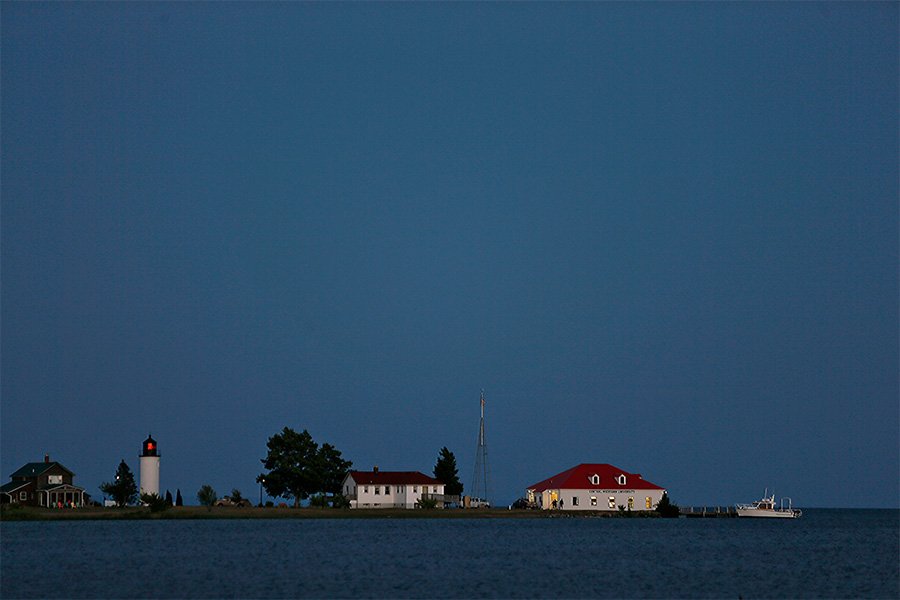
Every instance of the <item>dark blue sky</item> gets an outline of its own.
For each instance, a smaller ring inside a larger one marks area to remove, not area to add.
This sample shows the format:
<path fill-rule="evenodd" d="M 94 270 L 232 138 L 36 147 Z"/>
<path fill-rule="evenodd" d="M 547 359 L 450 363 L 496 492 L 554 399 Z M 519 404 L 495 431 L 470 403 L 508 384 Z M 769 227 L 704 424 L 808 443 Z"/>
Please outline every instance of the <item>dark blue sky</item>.
<path fill-rule="evenodd" d="M 897 3 L 583 3 L 337 4 L 263 3 L 2 3 L 2 476 L 48 452 L 77 473 L 76 481 L 95 493 L 124 457 L 137 472 L 140 443 L 151 430 L 162 451 L 161 485 L 192 500 L 201 483 L 255 497 L 266 439 L 286 425 L 335 444 L 359 468 L 431 470 L 441 445 L 455 451 L 465 486 L 471 485 L 481 388 L 487 396 L 489 458 L 496 501 L 510 503 L 528 485 L 581 462 L 610 462 L 666 487 L 681 504 L 749 502 L 768 487 L 804 506 L 898 506 L 898 4 Z"/>

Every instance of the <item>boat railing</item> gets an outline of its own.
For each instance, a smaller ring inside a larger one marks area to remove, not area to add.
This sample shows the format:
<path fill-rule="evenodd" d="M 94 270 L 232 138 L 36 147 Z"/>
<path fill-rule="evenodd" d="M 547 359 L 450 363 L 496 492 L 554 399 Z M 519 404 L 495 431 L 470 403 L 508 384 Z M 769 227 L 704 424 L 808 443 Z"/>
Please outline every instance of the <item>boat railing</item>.
<path fill-rule="evenodd" d="M 802 511 L 799 509 L 792 509 L 792 501 L 790 497 L 781 497 L 781 511 L 785 512 L 789 512 L 793 514 L 798 517 L 802 515 Z M 785 500 L 787 500 L 788 506 L 786 509 L 784 506 Z"/>

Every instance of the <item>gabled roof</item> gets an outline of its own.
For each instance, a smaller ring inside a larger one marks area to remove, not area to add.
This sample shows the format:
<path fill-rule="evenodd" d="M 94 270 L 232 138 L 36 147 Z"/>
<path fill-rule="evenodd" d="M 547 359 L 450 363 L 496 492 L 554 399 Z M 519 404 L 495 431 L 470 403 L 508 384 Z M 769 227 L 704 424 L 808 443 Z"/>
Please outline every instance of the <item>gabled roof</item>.
<path fill-rule="evenodd" d="M 443 485 L 443 482 L 416 471 L 408 472 L 372 471 L 349 471 L 348 476 L 353 478 L 357 485 L 363 484 L 386 485 Z"/>
<path fill-rule="evenodd" d="M 6 493 L 8 494 L 13 492 L 20 488 L 30 485 L 33 482 L 25 481 L 12 481 L 5 484 L 0 487 L 0 493 Z"/>
<path fill-rule="evenodd" d="M 58 462 L 54 461 L 52 462 L 34 462 L 28 463 L 9 476 L 12 478 L 23 477 L 36 477 L 47 471 L 55 466 L 58 466 L 71 475 L 75 474 Z"/>
<path fill-rule="evenodd" d="M 664 488 L 643 479 L 640 474 L 633 474 L 609 464 L 601 464 L 588 463 L 578 465 L 526 488 L 538 492 L 550 489 L 651 489 L 660 490 Z M 619 481 L 624 474 L 624 484 Z"/>
<path fill-rule="evenodd" d="M 70 490 L 83 491 L 86 489 L 81 487 L 70 484 L 53 484 L 39 488 L 39 491 L 57 491 L 61 489 Z"/>

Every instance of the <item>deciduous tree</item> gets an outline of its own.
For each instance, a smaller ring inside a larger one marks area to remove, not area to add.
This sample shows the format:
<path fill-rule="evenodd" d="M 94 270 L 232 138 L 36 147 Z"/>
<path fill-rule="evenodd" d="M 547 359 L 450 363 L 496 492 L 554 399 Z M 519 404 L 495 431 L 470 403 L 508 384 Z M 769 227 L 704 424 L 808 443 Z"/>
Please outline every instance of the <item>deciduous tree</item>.
<path fill-rule="evenodd" d="M 200 504 L 210 509 L 212 508 L 218 498 L 215 490 L 209 484 L 204 484 L 197 493 L 197 497 Z"/>
<path fill-rule="evenodd" d="M 320 478 L 320 490 L 323 494 L 323 498 L 327 494 L 334 496 L 341 494 L 341 485 L 346 474 L 352 466 L 352 462 L 343 459 L 341 452 L 332 445 L 328 443 L 323 443 L 319 449 L 317 455 L 319 464 Z"/>
<path fill-rule="evenodd" d="M 261 460 L 267 472 L 259 475 L 256 481 L 264 486 L 268 495 L 275 497 L 294 498 L 294 507 L 299 507 L 301 501 L 320 489 L 321 474 L 320 461 L 318 455 L 318 445 L 306 430 L 299 433 L 286 426 L 282 432 L 271 436 L 267 442 L 268 452 L 266 458 Z"/>
<path fill-rule="evenodd" d="M 315 494 L 322 494 L 322 502 L 327 504 L 327 494 L 338 495 L 341 490 L 340 486 L 346 473 L 352 465 L 351 461 L 344 460 L 340 451 L 329 443 L 317 444 L 305 429 L 300 433 L 286 427 L 281 432 L 269 438 L 267 443 L 268 451 L 267 457 L 261 460 L 268 472 L 258 475 L 257 482 L 263 484 L 269 496 L 278 497 L 293 498 L 295 507 L 299 506 L 301 501 Z"/>

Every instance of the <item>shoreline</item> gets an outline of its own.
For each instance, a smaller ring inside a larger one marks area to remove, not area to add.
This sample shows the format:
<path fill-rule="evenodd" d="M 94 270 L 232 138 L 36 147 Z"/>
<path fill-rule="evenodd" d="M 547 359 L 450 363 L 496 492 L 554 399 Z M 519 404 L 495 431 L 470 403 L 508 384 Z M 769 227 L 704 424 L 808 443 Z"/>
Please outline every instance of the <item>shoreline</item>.
<path fill-rule="evenodd" d="M 31 507 L 18 507 L 10 509 L 7 504 L 0 513 L 0 522 L 15 521 L 127 520 L 230 519 L 509 519 L 574 518 L 660 518 L 656 512 L 637 511 L 631 514 L 598 511 L 568 512 L 521 509 L 360 509 L 251 507 L 247 508 L 227 507 L 215 507 L 211 509 L 196 506 L 174 507 L 152 513 L 148 507 L 58 509 Z"/>

